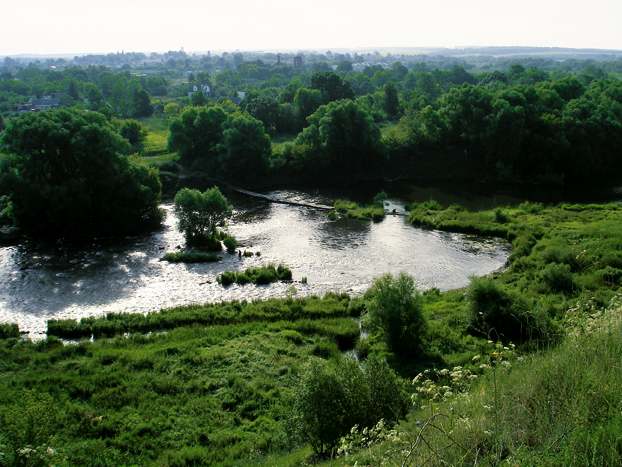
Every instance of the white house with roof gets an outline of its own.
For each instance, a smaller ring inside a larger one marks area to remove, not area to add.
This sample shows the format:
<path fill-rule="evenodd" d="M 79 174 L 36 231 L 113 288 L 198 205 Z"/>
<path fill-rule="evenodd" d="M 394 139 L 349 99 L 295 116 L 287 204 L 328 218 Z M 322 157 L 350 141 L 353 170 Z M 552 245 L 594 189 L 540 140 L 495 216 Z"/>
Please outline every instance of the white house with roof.
<path fill-rule="evenodd" d="M 208 85 L 200 84 L 190 84 L 188 90 L 188 97 L 191 97 L 194 93 L 198 92 L 202 92 L 205 97 L 207 98 L 211 98 L 211 90 L 209 86 Z"/>

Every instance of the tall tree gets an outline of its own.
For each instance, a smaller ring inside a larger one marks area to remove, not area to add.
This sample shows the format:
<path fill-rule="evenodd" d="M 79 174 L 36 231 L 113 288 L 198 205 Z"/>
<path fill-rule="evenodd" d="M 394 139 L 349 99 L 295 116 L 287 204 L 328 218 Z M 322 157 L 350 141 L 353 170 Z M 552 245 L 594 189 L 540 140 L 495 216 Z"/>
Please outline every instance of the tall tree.
<path fill-rule="evenodd" d="M 159 223 L 160 215 L 158 209 L 161 193 L 161 186 L 156 169 L 141 165 L 139 161 L 119 155 L 128 145 L 101 114 L 73 109 L 64 109 L 23 115 L 11 120 L 1 141 L 13 156 L 10 170 L 2 175 L 2 187 L 11 194 L 14 222 L 29 235 L 43 237 L 75 237 L 127 233 Z"/>

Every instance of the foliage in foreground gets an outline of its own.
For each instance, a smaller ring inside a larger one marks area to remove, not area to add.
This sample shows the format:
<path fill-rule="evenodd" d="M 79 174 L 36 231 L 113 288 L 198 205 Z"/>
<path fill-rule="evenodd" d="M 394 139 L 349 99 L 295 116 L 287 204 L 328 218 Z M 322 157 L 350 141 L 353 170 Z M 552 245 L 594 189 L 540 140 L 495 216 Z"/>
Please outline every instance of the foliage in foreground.
<path fill-rule="evenodd" d="M 622 316 L 621 301 L 618 295 L 608 309 L 589 314 L 575 309 L 566 323 L 567 337 L 558 347 L 526 357 L 519 357 L 512 348 L 490 342 L 487 353 L 476 357 L 476 361 L 485 373 L 472 384 L 464 381 L 472 378 L 461 368 L 424 373 L 415 379 L 415 411 L 411 419 L 392 431 L 381 428 L 366 438 L 355 434 L 343 439 L 341 450 L 348 463 L 358 462 L 358 466 L 411 466 L 423 464 L 465 466 L 479 465 L 484 466 L 618 466 L 622 461 L 622 387 L 619 383 L 622 377 L 619 355 L 622 351 Z"/>
<path fill-rule="evenodd" d="M 285 434 L 284 423 L 292 408 L 300 370 L 311 355 L 329 350 L 328 358 L 341 358 L 336 336 L 348 334 L 351 347 L 359 332 L 357 323 L 348 317 L 316 321 L 307 319 L 249 322 L 238 324 L 182 327 L 147 336 L 139 334 L 92 342 L 88 341 L 65 345 L 55 336 L 36 343 L 15 338 L 0 341 L 0 465 L 108 466 L 113 465 L 211 465 L 232 466 L 251 456 L 274 450 L 290 449 L 292 444 Z M 330 306 L 343 309 L 337 299 L 317 300 L 317 313 Z"/>
<path fill-rule="evenodd" d="M 356 427 L 361 430 L 373 426 L 383 419 L 391 425 L 406 415 L 409 407 L 409 398 L 404 386 L 384 360 L 373 357 L 367 360 L 364 372 L 354 358 L 343 358 L 336 367 L 331 367 L 325 360 L 311 359 L 306 366 L 297 391 L 294 409 L 295 419 L 294 428 L 304 441 L 309 443 L 316 454 L 321 455 L 334 448 L 340 438 Z"/>
<path fill-rule="evenodd" d="M 375 279 L 365 296 L 367 300 L 367 313 L 362 315 L 361 321 L 365 329 L 370 332 L 381 336 L 390 350 L 405 358 L 416 358 L 418 353 L 421 349 L 426 330 L 426 322 L 423 313 L 423 296 L 415 289 L 413 277 L 404 273 L 394 276 L 389 273 Z"/>

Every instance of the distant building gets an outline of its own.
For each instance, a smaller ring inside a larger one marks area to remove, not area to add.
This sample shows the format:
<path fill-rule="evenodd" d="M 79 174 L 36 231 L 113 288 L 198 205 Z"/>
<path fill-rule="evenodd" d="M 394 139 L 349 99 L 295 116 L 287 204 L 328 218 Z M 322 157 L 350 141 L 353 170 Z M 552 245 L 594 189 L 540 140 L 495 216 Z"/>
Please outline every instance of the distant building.
<path fill-rule="evenodd" d="M 302 68 L 302 66 L 303 60 L 301 56 L 295 56 L 294 59 L 294 67 L 297 68 Z"/>
<path fill-rule="evenodd" d="M 209 86 L 208 85 L 196 84 L 190 84 L 188 90 L 188 97 L 191 97 L 194 93 L 198 92 L 202 92 L 205 97 L 207 98 L 211 98 L 211 90 Z"/>
<path fill-rule="evenodd" d="M 279 54 L 278 52 L 277 57 L 277 61 L 274 65 L 273 63 L 273 67 L 280 67 L 285 65 L 281 62 L 280 52 Z"/>
<path fill-rule="evenodd" d="M 21 113 L 28 112 L 36 112 L 44 110 L 53 109 L 58 109 L 60 105 L 60 97 L 54 98 L 50 96 L 44 96 L 41 98 L 32 98 L 25 104 L 18 107 L 18 111 Z"/>

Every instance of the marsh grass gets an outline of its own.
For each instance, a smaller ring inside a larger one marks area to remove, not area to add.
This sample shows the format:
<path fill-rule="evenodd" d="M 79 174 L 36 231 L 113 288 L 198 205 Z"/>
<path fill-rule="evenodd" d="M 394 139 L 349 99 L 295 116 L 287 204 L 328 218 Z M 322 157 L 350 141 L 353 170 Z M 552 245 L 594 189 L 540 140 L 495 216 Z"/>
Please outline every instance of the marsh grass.
<path fill-rule="evenodd" d="M 350 200 L 337 200 L 334 204 L 335 211 L 338 213 L 344 214 L 349 218 L 364 220 L 382 220 L 384 217 L 384 209 L 381 202 L 365 206 L 362 206 Z"/>
<path fill-rule="evenodd" d="M 348 306 L 350 299 L 347 295 L 326 294 L 322 299 L 315 297 L 260 300 L 248 301 L 244 300 L 201 305 L 193 305 L 166 309 L 145 315 L 134 313 L 109 313 L 104 316 L 83 318 L 79 322 L 73 319 L 59 320 L 48 320 L 48 335 L 71 339 L 94 336 L 95 338 L 110 337 L 127 333 L 143 333 L 166 331 L 180 327 L 195 326 L 221 326 L 261 321 L 272 322 L 283 320 L 296 321 L 302 319 L 317 320 L 349 317 L 354 315 Z"/>
<path fill-rule="evenodd" d="M 305 308 L 312 314 L 336 308 L 344 312 L 347 306 L 330 297 L 326 299 L 291 300 L 292 313 L 302 318 L 297 320 L 254 321 L 234 324 L 180 326 L 163 333 L 133 335 L 65 345 L 55 336 L 37 343 L 13 338 L 0 341 L 0 356 L 3 383 L 0 387 L 0 438 L 2 442 L 2 465 L 240 465 L 251 458 L 260 460 L 271 452 L 282 452 L 292 448 L 283 426 L 292 407 L 300 370 L 320 341 L 337 348 L 358 338 L 358 325 L 348 317 L 334 318 L 317 323 L 303 317 Z M 119 316 L 117 323 L 127 323 L 129 316 Z M 263 303 L 262 309 L 275 308 L 275 303 Z M 243 303 L 233 303 L 232 308 L 244 308 Z M 26 453 L 38 463 L 27 463 Z M 247 304 L 253 309 L 260 305 Z"/>
<path fill-rule="evenodd" d="M 272 264 L 256 268 L 248 268 L 242 273 L 238 273 L 231 271 L 226 271 L 217 276 L 217 280 L 220 284 L 225 286 L 235 283 L 242 284 L 251 283 L 259 285 L 265 285 L 272 282 L 283 281 L 288 281 L 292 280 L 292 273 L 290 269 L 282 265 L 276 267 Z M 244 254 L 245 257 L 252 256 L 253 252 L 245 251 Z"/>

